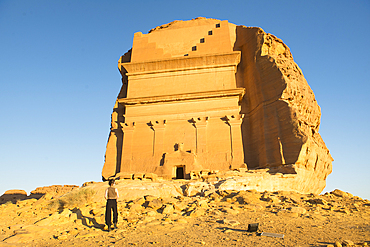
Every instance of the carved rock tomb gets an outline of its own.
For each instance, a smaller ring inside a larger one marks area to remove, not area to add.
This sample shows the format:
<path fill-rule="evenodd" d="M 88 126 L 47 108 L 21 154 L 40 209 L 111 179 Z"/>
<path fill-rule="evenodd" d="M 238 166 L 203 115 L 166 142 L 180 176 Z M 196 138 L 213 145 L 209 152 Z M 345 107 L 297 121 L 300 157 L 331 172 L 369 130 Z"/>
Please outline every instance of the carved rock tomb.
<path fill-rule="evenodd" d="M 333 160 L 319 133 L 321 112 L 314 95 L 298 66 L 294 61 L 289 49 L 281 40 L 257 27 L 245 27 L 214 19 L 198 18 L 188 21 L 176 21 L 154 28 L 147 34 L 135 33 L 132 48 L 118 60 L 118 67 L 122 77 L 122 87 L 116 101 L 112 115 L 111 127 L 102 174 L 104 180 L 111 178 L 146 178 L 160 177 L 166 179 L 186 179 L 212 176 L 220 179 L 229 171 L 236 170 L 249 181 L 245 189 L 253 189 L 258 184 L 257 190 L 291 190 L 318 193 L 324 189 L 326 177 L 331 173 Z"/>

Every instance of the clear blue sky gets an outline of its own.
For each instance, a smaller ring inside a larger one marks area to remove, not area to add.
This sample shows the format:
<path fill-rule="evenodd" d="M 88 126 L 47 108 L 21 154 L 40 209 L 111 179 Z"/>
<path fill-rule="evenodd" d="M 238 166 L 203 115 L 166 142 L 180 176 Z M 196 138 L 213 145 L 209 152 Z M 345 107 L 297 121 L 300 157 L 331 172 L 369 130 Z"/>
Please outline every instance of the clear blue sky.
<path fill-rule="evenodd" d="M 282 39 L 290 48 L 296 62 L 300 67 L 313 91 L 322 110 L 320 133 L 335 160 L 333 164 L 333 173 L 328 177 L 325 192 L 338 188 L 370 200 L 369 124 L 370 120 L 370 75 L 370 0 L 348 1 L 203 1 L 76 1 L 58 1 L 0 0 L 0 195 L 9 189 L 23 189 L 29 192 L 37 187 L 58 184 L 81 184 L 87 181 L 100 181 L 105 151 L 110 125 L 110 115 L 121 84 L 117 63 L 119 57 L 132 47 L 133 33 L 140 31 L 145 33 L 152 28 L 176 20 L 187 20 L 201 16 L 226 20 L 238 25 L 258 26 Z"/>

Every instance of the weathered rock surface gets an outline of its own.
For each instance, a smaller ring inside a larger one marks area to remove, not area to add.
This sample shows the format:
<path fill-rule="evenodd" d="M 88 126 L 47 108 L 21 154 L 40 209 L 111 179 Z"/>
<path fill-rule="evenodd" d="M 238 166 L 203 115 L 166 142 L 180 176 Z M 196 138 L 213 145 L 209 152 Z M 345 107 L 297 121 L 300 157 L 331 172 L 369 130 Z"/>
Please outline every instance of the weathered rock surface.
<path fill-rule="evenodd" d="M 268 175 L 264 176 L 261 190 L 293 190 L 305 193 L 319 193 L 325 188 L 325 180 L 332 170 L 332 158 L 319 133 L 321 112 L 314 95 L 298 66 L 294 61 L 289 49 L 281 40 L 259 28 L 237 26 L 226 21 L 202 18 L 189 21 L 177 21 L 152 29 L 149 34 L 135 33 L 133 48 L 118 61 L 123 80 L 123 85 L 113 110 L 111 131 L 107 146 L 105 162 L 102 173 L 104 179 L 116 176 L 126 179 L 145 179 L 145 174 L 154 174 L 166 178 L 198 178 L 207 174 L 210 180 L 217 180 L 218 173 L 236 169 L 256 170 L 265 168 Z M 256 180 L 247 174 L 251 187 L 245 189 L 255 189 L 254 182 L 260 179 L 256 172 Z M 284 174 L 279 179 L 273 174 Z M 173 150 L 175 144 L 182 148 Z M 283 177 L 289 174 L 293 177 Z"/>
<path fill-rule="evenodd" d="M 32 191 L 31 192 L 30 194 L 32 195 L 36 195 L 51 194 L 63 194 L 79 188 L 79 186 L 73 185 L 51 185 L 53 186 L 49 186 L 39 187 Z"/>

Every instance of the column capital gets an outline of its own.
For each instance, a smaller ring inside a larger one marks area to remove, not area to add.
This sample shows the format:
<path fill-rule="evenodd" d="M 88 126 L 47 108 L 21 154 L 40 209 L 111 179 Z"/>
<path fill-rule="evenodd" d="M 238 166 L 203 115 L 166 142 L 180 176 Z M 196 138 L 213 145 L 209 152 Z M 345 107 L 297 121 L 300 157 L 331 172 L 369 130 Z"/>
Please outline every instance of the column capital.
<path fill-rule="evenodd" d="M 125 131 L 123 132 L 127 131 L 134 130 L 135 126 L 135 122 L 127 122 L 125 123 L 120 123 L 121 127 L 122 127 L 122 131 Z"/>
<path fill-rule="evenodd" d="M 228 121 L 228 124 L 232 125 L 239 124 L 239 125 L 241 124 L 244 117 L 244 114 L 237 114 L 233 115 L 226 115 L 224 118 L 227 123 Z"/>
<path fill-rule="evenodd" d="M 191 119 L 191 121 L 194 125 L 195 127 L 199 127 L 203 126 L 203 127 L 207 125 L 209 117 L 205 116 L 203 117 L 196 117 Z"/>
<path fill-rule="evenodd" d="M 154 130 L 159 129 L 164 129 L 166 125 L 166 120 L 151 120 L 149 123 L 149 124 Z"/>

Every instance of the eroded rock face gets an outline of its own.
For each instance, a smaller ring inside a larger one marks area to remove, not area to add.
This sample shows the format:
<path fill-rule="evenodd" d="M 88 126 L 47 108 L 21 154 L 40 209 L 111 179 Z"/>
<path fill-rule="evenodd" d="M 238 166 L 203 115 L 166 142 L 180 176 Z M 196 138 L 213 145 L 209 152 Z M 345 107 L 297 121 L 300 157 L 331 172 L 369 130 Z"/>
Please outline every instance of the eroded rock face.
<path fill-rule="evenodd" d="M 324 189 L 326 176 L 331 173 L 333 160 L 319 133 L 321 112 L 314 95 L 298 66 L 294 61 L 289 49 L 281 40 L 259 28 L 237 26 L 226 21 L 202 18 L 189 21 L 177 21 L 152 29 L 148 34 L 136 33 L 134 37 L 133 48 L 120 58 L 119 64 L 123 85 L 116 101 L 112 115 L 112 125 L 102 175 L 104 180 L 119 174 L 154 174 L 166 178 L 192 178 L 191 174 L 202 173 L 212 174 L 216 177 L 217 172 L 238 169 L 267 169 L 267 173 L 272 175 L 264 178 L 269 187 L 279 190 L 294 190 L 306 193 L 311 192 L 319 193 Z M 300 181 L 299 186 L 289 185 L 276 179 L 275 173 L 292 174 L 292 181 Z M 182 151 L 173 150 L 174 145 L 181 145 Z M 248 174 L 251 184 L 255 180 Z"/>
<path fill-rule="evenodd" d="M 317 181 L 313 187 L 318 187 L 322 190 L 325 186 L 325 180 L 332 170 L 332 158 L 326 146 L 318 132 L 320 123 L 321 112 L 314 95 L 298 66 L 294 61 L 289 49 L 281 40 L 259 28 L 251 28 L 240 26 L 236 28 L 237 38 L 234 49 L 242 51 L 242 58 L 238 68 L 237 79 L 246 89 L 241 106 L 241 111 L 244 115 L 242 127 L 244 154 L 245 160 L 249 168 L 269 168 L 274 171 L 285 173 L 296 173 L 298 168 L 302 168 L 314 172 L 312 179 Z"/>

